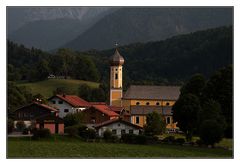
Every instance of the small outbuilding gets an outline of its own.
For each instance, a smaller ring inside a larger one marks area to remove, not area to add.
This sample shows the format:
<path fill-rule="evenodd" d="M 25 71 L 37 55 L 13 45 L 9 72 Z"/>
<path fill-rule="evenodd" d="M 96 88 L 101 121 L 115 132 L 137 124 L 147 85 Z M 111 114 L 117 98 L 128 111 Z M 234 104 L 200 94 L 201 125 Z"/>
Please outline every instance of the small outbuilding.
<path fill-rule="evenodd" d="M 108 129 L 115 135 L 117 135 L 119 137 L 124 134 L 134 134 L 138 135 L 142 133 L 143 129 L 143 127 L 133 124 L 120 118 L 116 118 L 116 119 L 109 120 L 95 126 L 95 128 L 97 131 L 99 136 L 102 137 L 103 137 L 104 132 Z"/>
<path fill-rule="evenodd" d="M 49 129 L 51 134 L 63 134 L 64 132 L 64 120 L 56 116 L 52 115 L 46 115 L 38 117 L 36 119 L 36 128 L 45 128 Z"/>

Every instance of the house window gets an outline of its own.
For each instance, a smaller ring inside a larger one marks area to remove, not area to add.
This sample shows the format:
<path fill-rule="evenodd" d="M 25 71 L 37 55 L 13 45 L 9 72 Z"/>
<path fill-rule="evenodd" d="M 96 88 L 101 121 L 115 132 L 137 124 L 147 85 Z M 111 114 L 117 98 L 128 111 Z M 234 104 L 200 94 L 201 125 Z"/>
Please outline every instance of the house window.
<path fill-rule="evenodd" d="M 166 123 L 169 124 L 171 123 L 171 118 L 169 117 L 166 118 Z"/>
<path fill-rule="evenodd" d="M 96 122 L 96 118 L 95 117 L 91 117 L 91 123 L 95 123 Z"/>
<path fill-rule="evenodd" d="M 158 101 L 156 104 L 157 106 L 160 105 Z"/>
<path fill-rule="evenodd" d="M 139 134 L 141 135 L 142 134 L 142 130 L 139 130 Z"/>
<path fill-rule="evenodd" d="M 136 105 L 140 105 L 139 101 L 138 103 L 137 101 Z"/>
<path fill-rule="evenodd" d="M 116 133 L 116 129 L 114 129 L 111 131 L 113 132 L 111 133 L 116 135 L 117 131 Z"/>
<path fill-rule="evenodd" d="M 28 114 L 26 113 L 24 113 L 24 117 L 28 117 Z"/>
<path fill-rule="evenodd" d="M 167 102 L 166 105 L 169 106 L 169 102 Z"/>
<path fill-rule="evenodd" d="M 129 134 L 133 134 L 133 130 L 129 130 Z"/>
<path fill-rule="evenodd" d="M 119 128 L 120 127 L 120 123 L 118 123 Z"/>
<path fill-rule="evenodd" d="M 136 116 L 136 124 L 139 124 L 139 116 Z"/>
<path fill-rule="evenodd" d="M 63 104 L 63 102 L 64 101 L 60 100 L 59 99 L 58 104 Z"/>
<path fill-rule="evenodd" d="M 121 131 L 121 135 L 125 134 L 126 133 L 125 129 L 122 129 Z"/>
<path fill-rule="evenodd" d="M 147 102 L 146 105 L 149 105 L 149 102 Z"/>
<path fill-rule="evenodd" d="M 56 101 L 54 100 L 52 100 L 52 104 L 56 104 Z"/>
<path fill-rule="evenodd" d="M 115 74 L 115 79 L 118 79 L 118 74 Z"/>
<path fill-rule="evenodd" d="M 64 112 L 67 113 L 69 112 L 69 109 L 64 109 Z"/>

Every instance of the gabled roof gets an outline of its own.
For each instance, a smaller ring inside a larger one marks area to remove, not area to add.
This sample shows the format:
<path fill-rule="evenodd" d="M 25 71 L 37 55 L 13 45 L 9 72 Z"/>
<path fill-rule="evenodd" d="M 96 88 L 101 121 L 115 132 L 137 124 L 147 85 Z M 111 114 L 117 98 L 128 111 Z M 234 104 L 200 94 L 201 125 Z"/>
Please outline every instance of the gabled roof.
<path fill-rule="evenodd" d="M 145 99 L 162 100 L 177 100 L 180 94 L 180 86 L 156 86 L 138 85 L 131 85 L 124 95 L 123 99 Z"/>
<path fill-rule="evenodd" d="M 138 129 L 143 129 L 143 127 L 133 124 L 120 118 L 116 118 L 116 119 L 109 120 L 99 124 L 95 125 L 96 130 L 97 129 L 104 126 L 110 125 L 110 124 L 118 122 L 123 123 L 130 126 L 134 127 Z"/>
<path fill-rule="evenodd" d="M 79 97 L 75 95 L 57 95 L 53 96 L 47 100 L 50 100 L 55 97 L 57 97 L 62 100 L 66 102 L 72 106 L 75 107 L 90 107 L 91 105 L 90 103 Z"/>
<path fill-rule="evenodd" d="M 29 104 L 17 109 L 16 111 L 20 110 L 20 109 L 29 107 L 33 105 L 36 105 L 42 107 L 47 110 L 57 112 L 59 111 L 53 107 L 49 106 L 50 105 L 42 104 L 37 102 L 33 102 Z"/>
<path fill-rule="evenodd" d="M 110 109 L 109 106 L 105 105 L 100 105 L 102 104 L 98 105 L 94 105 L 91 107 L 93 107 L 97 110 L 111 117 L 118 116 L 119 116 L 119 115 Z"/>

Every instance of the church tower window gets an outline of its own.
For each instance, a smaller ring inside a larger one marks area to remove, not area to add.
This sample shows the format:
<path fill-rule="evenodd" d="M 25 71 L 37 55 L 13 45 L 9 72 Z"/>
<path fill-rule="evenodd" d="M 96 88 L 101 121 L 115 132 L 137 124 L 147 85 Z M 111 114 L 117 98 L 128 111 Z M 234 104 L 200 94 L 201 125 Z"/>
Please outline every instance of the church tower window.
<path fill-rule="evenodd" d="M 115 74 L 115 79 L 118 79 L 118 74 Z"/>

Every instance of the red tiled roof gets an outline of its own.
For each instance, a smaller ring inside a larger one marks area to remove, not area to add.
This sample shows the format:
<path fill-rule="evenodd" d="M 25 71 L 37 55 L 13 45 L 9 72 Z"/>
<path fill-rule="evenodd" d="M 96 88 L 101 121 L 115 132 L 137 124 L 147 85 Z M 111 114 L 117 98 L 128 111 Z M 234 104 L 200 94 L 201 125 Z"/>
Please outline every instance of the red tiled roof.
<path fill-rule="evenodd" d="M 95 124 L 95 128 L 97 128 L 111 124 L 116 122 L 120 122 L 134 127 L 138 129 L 142 129 L 143 127 L 133 124 L 120 118 L 115 118 L 117 119 L 112 119 L 101 123 L 96 125 Z"/>
<path fill-rule="evenodd" d="M 55 96 L 63 100 L 74 107 L 90 107 L 91 105 L 90 103 L 79 97 L 75 95 L 57 95 Z M 54 96 L 50 98 L 50 99 L 54 97 Z"/>
<path fill-rule="evenodd" d="M 120 116 L 118 114 L 113 111 L 106 105 L 95 105 L 91 106 L 98 110 L 107 115 L 111 117 L 116 116 Z"/>

